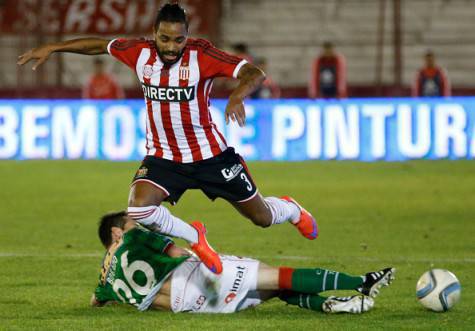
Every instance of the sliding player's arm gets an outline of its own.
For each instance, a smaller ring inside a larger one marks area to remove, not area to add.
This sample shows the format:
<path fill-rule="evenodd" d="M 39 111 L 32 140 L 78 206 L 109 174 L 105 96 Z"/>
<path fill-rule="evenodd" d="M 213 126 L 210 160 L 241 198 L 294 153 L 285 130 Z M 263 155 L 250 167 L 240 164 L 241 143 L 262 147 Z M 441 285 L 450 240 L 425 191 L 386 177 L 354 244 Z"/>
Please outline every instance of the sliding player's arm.
<path fill-rule="evenodd" d="M 96 294 L 93 294 L 90 301 L 90 305 L 93 307 L 100 307 L 104 306 L 107 302 L 108 301 L 102 302 L 98 301 L 95 295 Z"/>
<path fill-rule="evenodd" d="M 158 253 L 165 254 L 173 258 L 179 258 L 185 256 L 191 256 L 190 252 L 183 248 L 176 245 L 175 244 L 172 239 L 159 233 L 155 232 L 147 231 L 147 239 L 144 244 L 150 247 Z"/>
<path fill-rule="evenodd" d="M 141 233 L 142 236 L 146 236 L 146 240 L 144 242 L 145 245 L 149 246 L 158 252 L 164 253 L 173 258 L 185 256 L 191 256 L 190 252 L 182 247 L 176 246 L 172 239 L 160 233 L 146 227 L 145 228 L 149 231 Z M 124 226 L 124 230 L 127 231 L 131 230 L 135 228 L 140 224 L 128 217 L 128 219 Z"/>
<path fill-rule="evenodd" d="M 17 65 L 23 65 L 32 60 L 36 60 L 32 68 L 34 71 L 40 65 L 47 60 L 52 53 L 57 52 L 64 52 L 88 55 L 93 55 L 108 54 L 107 47 L 110 41 L 105 39 L 97 38 L 81 38 L 60 42 L 47 44 L 30 50 L 18 57 Z"/>
<path fill-rule="evenodd" d="M 165 251 L 168 256 L 175 258 L 186 256 L 191 256 L 191 253 L 187 250 L 181 247 L 171 244 Z"/>
<path fill-rule="evenodd" d="M 113 301 L 98 301 L 95 295 L 96 294 L 93 294 L 90 301 L 90 305 L 93 307 L 102 307 L 107 305 L 107 306 L 119 304 L 119 302 Z"/>

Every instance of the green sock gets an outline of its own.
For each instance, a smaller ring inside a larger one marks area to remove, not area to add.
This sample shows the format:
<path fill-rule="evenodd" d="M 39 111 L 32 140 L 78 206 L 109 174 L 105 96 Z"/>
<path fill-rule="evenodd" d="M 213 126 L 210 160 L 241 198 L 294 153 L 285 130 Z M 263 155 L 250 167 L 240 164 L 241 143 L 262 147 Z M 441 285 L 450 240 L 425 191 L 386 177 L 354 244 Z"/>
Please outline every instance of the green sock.
<path fill-rule="evenodd" d="M 291 290 L 302 293 L 314 294 L 330 290 L 348 290 L 355 289 L 363 284 L 363 278 L 360 276 L 351 276 L 347 274 L 323 269 L 317 268 L 315 269 L 295 269 L 292 275 L 291 284 L 292 286 Z"/>
<path fill-rule="evenodd" d="M 311 294 L 305 294 L 297 293 L 289 291 L 280 295 L 279 298 L 289 304 L 299 306 L 299 307 L 316 311 L 322 311 L 322 304 L 327 298 L 322 296 Z"/>

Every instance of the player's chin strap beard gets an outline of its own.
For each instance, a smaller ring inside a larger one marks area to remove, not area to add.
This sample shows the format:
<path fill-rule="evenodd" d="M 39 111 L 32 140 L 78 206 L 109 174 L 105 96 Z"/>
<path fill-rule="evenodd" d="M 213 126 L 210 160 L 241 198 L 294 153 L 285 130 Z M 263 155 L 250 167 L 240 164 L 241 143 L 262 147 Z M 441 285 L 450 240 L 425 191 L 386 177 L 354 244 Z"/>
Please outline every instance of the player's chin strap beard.
<path fill-rule="evenodd" d="M 163 58 L 163 52 L 158 51 L 158 54 L 162 62 L 169 65 L 172 65 L 178 62 L 181 58 L 183 54 L 185 49 L 183 47 L 183 49 L 177 56 L 176 60 L 174 62 L 170 62 Z"/>

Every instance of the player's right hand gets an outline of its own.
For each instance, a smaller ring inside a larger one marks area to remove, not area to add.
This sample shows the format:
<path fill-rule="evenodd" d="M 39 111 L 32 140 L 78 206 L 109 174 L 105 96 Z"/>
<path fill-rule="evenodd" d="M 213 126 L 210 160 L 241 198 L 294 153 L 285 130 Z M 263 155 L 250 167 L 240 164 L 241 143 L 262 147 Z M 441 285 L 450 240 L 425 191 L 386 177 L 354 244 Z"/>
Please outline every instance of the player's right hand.
<path fill-rule="evenodd" d="M 34 64 L 32 68 L 34 71 L 40 65 L 47 60 L 52 51 L 49 46 L 43 46 L 38 48 L 32 49 L 21 55 L 18 58 L 17 64 L 19 65 L 23 65 L 27 63 L 32 60 L 37 60 Z"/>
<path fill-rule="evenodd" d="M 237 121 L 238 125 L 242 128 L 245 124 L 246 114 L 244 104 L 242 99 L 238 98 L 236 98 L 231 95 L 228 100 L 228 104 L 226 105 L 225 114 L 225 120 L 226 124 L 230 124 L 230 120 L 234 122 Z"/>

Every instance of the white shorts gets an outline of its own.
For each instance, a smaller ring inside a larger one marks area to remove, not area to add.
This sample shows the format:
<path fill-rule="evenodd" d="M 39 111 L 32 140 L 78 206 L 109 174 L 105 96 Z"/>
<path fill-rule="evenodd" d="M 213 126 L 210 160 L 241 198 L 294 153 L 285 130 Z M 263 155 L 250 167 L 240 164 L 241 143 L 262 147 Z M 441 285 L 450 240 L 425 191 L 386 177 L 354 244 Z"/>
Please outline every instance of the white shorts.
<path fill-rule="evenodd" d="M 196 257 L 192 257 L 183 263 L 174 270 L 171 277 L 171 308 L 173 312 L 214 313 L 233 313 L 259 304 L 263 301 L 259 298 L 257 291 L 256 292 L 259 261 L 248 258 L 242 258 L 234 256 L 220 255 L 223 265 L 223 271 L 221 275 L 216 275 L 207 269 L 203 263 L 199 261 Z"/>

